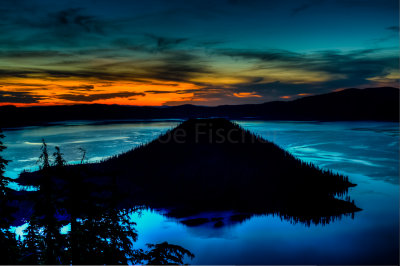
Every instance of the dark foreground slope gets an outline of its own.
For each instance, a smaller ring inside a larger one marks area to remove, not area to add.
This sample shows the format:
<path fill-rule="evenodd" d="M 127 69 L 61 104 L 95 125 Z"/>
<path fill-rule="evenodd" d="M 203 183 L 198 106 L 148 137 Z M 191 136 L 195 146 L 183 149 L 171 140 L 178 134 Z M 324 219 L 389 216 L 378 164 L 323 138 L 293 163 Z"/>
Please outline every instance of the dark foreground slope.
<path fill-rule="evenodd" d="M 291 101 L 278 101 L 259 104 L 235 105 L 228 105 L 213 107 L 186 105 L 171 107 L 151 107 L 104 105 L 97 104 L 89 105 L 57 106 L 28 107 L 20 108 L 9 106 L 0 107 L 0 127 L 8 127 L 45 124 L 51 122 L 70 120 L 105 120 L 134 119 L 195 118 L 222 117 L 234 119 L 245 119 L 249 118 L 271 120 L 304 120 L 339 121 L 365 120 L 386 121 L 399 121 L 399 88 L 383 87 L 381 88 L 351 89 L 319 95 L 305 97 Z"/>
<path fill-rule="evenodd" d="M 148 144 L 100 163 L 68 167 L 66 176 L 81 176 L 93 182 L 107 182 L 115 178 L 122 195 L 127 195 L 123 205 L 144 205 L 154 208 L 162 208 L 170 210 L 170 215 L 174 216 L 185 215 L 205 211 L 233 210 L 241 213 L 252 214 L 273 213 L 294 221 L 311 222 L 327 222 L 333 217 L 354 213 L 359 210 L 350 200 L 339 200 L 334 196 L 344 196 L 352 185 L 346 177 L 321 170 L 312 165 L 302 162 L 274 144 L 255 135 L 224 119 L 193 119 L 187 121 Z M 22 174 L 19 181 L 26 184 L 34 179 L 35 174 Z"/>

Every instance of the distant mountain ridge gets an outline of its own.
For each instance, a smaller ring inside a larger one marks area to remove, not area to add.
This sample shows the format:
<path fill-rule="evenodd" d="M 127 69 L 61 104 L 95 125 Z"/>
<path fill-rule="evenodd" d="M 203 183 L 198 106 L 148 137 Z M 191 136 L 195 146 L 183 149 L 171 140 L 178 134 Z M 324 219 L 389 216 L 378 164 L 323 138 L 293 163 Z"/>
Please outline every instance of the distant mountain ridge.
<path fill-rule="evenodd" d="M 305 121 L 317 120 L 322 121 L 348 121 L 363 120 L 386 121 L 399 121 L 399 89 L 391 87 L 379 87 L 381 88 L 350 89 L 318 95 L 305 97 L 291 101 L 274 101 L 261 104 L 227 105 L 212 107 L 188 105 L 165 107 L 146 107 L 92 104 L 82 105 L 25 107 L 6 106 L 0 107 L 0 127 L 9 127 L 45 124 L 51 122 L 70 120 L 99 120 L 140 119 L 154 119 L 177 118 L 181 119 L 198 118 L 221 117 L 232 119 L 290 120 Z"/>

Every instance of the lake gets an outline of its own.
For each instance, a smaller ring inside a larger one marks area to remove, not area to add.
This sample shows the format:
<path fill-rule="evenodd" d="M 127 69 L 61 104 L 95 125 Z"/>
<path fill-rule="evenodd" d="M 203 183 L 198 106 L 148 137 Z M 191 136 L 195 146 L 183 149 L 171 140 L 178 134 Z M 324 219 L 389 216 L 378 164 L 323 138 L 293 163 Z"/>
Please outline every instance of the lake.
<path fill-rule="evenodd" d="M 138 241 L 134 244 L 139 248 L 144 248 L 146 243 L 156 243 L 164 241 L 183 246 L 196 255 L 190 264 L 397 264 L 399 260 L 399 124 L 386 122 L 301 122 L 235 121 L 243 127 L 272 141 L 301 159 L 349 176 L 349 180 L 358 185 L 350 190 L 349 195 L 362 210 L 354 214 L 354 218 L 348 215 L 326 225 L 312 225 L 308 227 L 303 224 L 294 224 L 271 215 L 257 216 L 238 224 L 215 228 L 206 225 L 188 227 L 155 211 L 147 210 L 140 215 L 133 215 L 139 236 Z M 6 169 L 6 175 L 15 178 L 24 169 L 37 169 L 36 162 L 40 153 L 41 139 L 45 139 L 51 152 L 57 144 L 70 164 L 79 162 L 82 156 L 78 149 L 85 148 L 88 161 L 97 161 L 128 150 L 136 146 L 150 141 L 163 132 L 176 126 L 181 121 L 175 120 L 157 120 L 152 121 L 121 121 L 101 122 L 73 121 L 58 123 L 49 126 L 29 127 L 4 130 L 6 149 L 1 156 L 11 161 Z M 15 229 L 19 235 L 24 226 Z"/>

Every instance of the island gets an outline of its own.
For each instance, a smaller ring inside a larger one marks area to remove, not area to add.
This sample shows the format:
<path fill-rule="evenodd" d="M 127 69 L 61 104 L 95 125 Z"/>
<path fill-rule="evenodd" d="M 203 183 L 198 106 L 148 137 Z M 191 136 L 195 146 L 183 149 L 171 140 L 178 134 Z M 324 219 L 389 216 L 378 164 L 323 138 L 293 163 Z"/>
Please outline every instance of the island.
<path fill-rule="evenodd" d="M 48 170 L 46 176 L 51 176 L 58 189 L 54 192 L 59 200 L 71 194 L 72 188 L 76 198 L 81 200 L 75 203 L 82 212 L 86 202 L 92 202 L 96 198 L 106 199 L 111 193 L 111 188 L 117 191 L 118 199 L 115 206 L 122 209 L 143 206 L 163 212 L 189 226 L 211 223 L 216 227 L 223 226 L 227 221 L 226 217 L 210 217 L 210 212 L 230 211 L 229 222 L 240 222 L 254 215 L 274 214 L 292 222 L 300 222 L 306 224 L 325 224 L 344 215 L 351 215 L 360 210 L 347 195 L 348 190 L 356 185 L 349 181 L 348 177 L 322 169 L 308 162 L 303 162 L 275 144 L 242 128 L 237 124 L 222 118 L 208 119 L 189 119 L 149 143 L 137 147 L 125 153 L 114 156 L 101 162 L 53 167 Z M 44 179 L 43 170 L 34 172 L 23 172 L 16 181 L 22 185 L 39 186 Z M 41 192 L 24 192 L 30 196 Z"/>

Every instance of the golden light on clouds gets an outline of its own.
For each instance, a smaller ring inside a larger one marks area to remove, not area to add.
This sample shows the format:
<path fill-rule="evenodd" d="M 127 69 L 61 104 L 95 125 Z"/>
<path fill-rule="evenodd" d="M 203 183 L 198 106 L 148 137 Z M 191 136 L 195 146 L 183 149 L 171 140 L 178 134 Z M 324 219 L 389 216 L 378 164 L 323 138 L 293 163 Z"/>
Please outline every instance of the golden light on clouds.
<path fill-rule="evenodd" d="M 263 96 L 259 95 L 255 92 L 241 92 L 239 93 L 234 93 L 234 96 L 239 98 L 243 98 L 258 97 L 258 98 Z"/>
<path fill-rule="evenodd" d="M 149 106 L 174 105 L 189 103 L 207 105 L 253 103 L 281 99 L 292 99 L 317 94 L 319 90 L 326 92 L 344 88 L 342 81 L 353 77 L 355 71 L 367 72 L 363 69 L 350 72 L 343 71 L 341 65 L 336 69 L 325 63 L 330 56 L 322 54 L 317 57 L 296 56 L 294 60 L 290 52 L 287 56 L 273 53 L 265 55 L 270 61 L 264 58 L 262 54 L 241 54 L 239 50 L 234 58 L 223 54 L 211 56 L 195 50 L 192 55 L 181 51 L 169 52 L 163 54 L 151 53 L 155 58 L 140 57 L 140 53 L 125 58 L 118 56 L 93 57 L 77 54 L 73 57 L 61 60 L 62 56 L 56 53 L 55 59 L 50 51 L 48 61 L 40 57 L 36 58 L 34 53 L 9 58 L 0 63 L 0 67 L 8 67 L 7 71 L 0 72 L 0 105 L 30 106 L 35 105 L 64 105 L 92 103 Z M 387 73 L 367 78 L 369 85 L 380 86 L 392 86 L 400 81 L 399 70 L 392 70 Z M 257 56 L 258 59 L 250 58 L 243 60 L 242 56 Z M 331 87 L 337 80 L 340 87 Z M 20 67 L 19 63 L 25 66 Z"/>
<path fill-rule="evenodd" d="M 198 86 L 190 83 L 168 82 L 160 83 L 157 81 L 135 82 L 123 81 L 100 82 L 102 81 L 90 82 L 86 82 L 82 80 L 58 79 L 16 78 L 11 78 L 3 80 L 1 89 L 5 98 L 20 93 L 29 94 L 30 97 L 37 100 L 33 102 L 12 103 L 13 105 L 20 106 L 45 105 L 78 104 L 89 103 L 110 104 L 133 105 L 153 105 L 155 106 L 164 104 L 167 101 L 178 101 L 183 98 L 193 96 L 193 94 L 189 91 L 198 89 Z M 7 105 L 11 103 L 5 102 L 0 105 Z"/>

